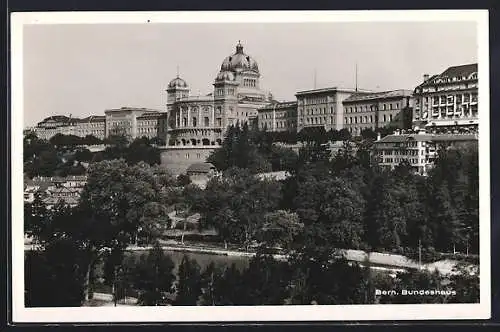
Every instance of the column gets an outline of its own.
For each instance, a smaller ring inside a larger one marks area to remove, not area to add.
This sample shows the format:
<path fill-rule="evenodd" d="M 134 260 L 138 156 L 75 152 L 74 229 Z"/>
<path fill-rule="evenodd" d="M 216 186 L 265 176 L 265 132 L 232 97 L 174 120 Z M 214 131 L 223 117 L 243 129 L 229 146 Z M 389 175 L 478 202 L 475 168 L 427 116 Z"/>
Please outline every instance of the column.
<path fill-rule="evenodd" d="M 191 125 L 191 115 L 190 117 L 191 110 L 191 106 L 187 106 L 187 127 L 190 127 Z"/>
<path fill-rule="evenodd" d="M 212 116 L 210 117 L 212 117 L 211 122 L 211 126 L 214 127 L 215 127 L 215 105 L 213 105 L 211 113 Z"/>
<path fill-rule="evenodd" d="M 197 123 L 198 127 L 201 127 L 203 123 L 204 126 L 204 122 L 201 121 L 204 121 L 204 119 L 202 119 L 201 112 L 201 107 L 202 109 L 201 105 L 198 105 L 198 119 Z"/>
<path fill-rule="evenodd" d="M 273 120 L 273 124 L 272 122 L 273 126 L 272 131 L 276 131 L 276 112 L 275 114 L 276 103 L 273 107 L 273 114 L 272 112 Z"/>

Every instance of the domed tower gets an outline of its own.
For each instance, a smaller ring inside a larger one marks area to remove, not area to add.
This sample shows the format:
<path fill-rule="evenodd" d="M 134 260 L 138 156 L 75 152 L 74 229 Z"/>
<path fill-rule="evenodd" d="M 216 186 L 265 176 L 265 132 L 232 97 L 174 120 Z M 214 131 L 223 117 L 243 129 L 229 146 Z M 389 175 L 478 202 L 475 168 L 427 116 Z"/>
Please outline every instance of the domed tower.
<path fill-rule="evenodd" d="M 188 85 L 185 80 L 184 80 L 177 75 L 177 77 L 170 81 L 166 90 L 167 92 L 167 111 L 171 111 L 174 103 L 182 98 L 185 98 L 189 96 L 189 92 L 190 90 Z"/>
<path fill-rule="evenodd" d="M 235 75 L 234 81 L 238 82 L 238 99 L 244 98 L 246 96 L 254 98 L 263 98 L 265 96 L 260 89 L 260 74 L 257 62 L 250 56 L 244 53 L 242 42 L 238 42 L 235 53 L 225 58 L 221 66 L 221 72 L 231 72 Z"/>

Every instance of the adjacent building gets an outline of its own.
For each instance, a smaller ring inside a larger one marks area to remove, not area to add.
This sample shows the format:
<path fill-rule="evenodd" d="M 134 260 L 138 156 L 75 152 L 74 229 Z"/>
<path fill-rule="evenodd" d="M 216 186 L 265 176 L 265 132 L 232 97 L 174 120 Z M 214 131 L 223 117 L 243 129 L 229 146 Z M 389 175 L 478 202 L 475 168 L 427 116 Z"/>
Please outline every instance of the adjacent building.
<path fill-rule="evenodd" d="M 34 201 L 36 195 L 40 195 L 40 196 L 47 207 L 50 208 L 57 204 L 60 201 L 72 207 L 77 205 L 82 191 L 87 181 L 87 176 L 69 176 L 65 177 L 35 177 L 31 180 L 26 180 L 24 184 L 24 201 L 30 203 Z"/>
<path fill-rule="evenodd" d="M 147 137 L 149 138 L 158 137 L 159 129 L 159 118 L 167 116 L 166 114 L 156 110 L 145 108 L 122 107 L 118 109 L 110 109 L 105 111 L 106 125 L 106 137 L 113 135 L 124 135 L 130 140 L 142 137 Z"/>
<path fill-rule="evenodd" d="M 380 166 L 393 169 L 403 162 L 407 162 L 411 165 L 415 172 L 421 175 L 427 175 L 428 171 L 433 167 L 440 145 L 444 145 L 445 147 L 456 146 L 463 144 L 477 144 L 479 137 L 475 134 L 429 134 L 422 130 L 418 133 L 406 134 L 396 131 L 393 135 L 389 135 L 375 141 L 375 156 Z"/>
<path fill-rule="evenodd" d="M 335 87 L 303 91 L 296 93 L 297 103 L 297 132 L 306 127 L 314 127 L 323 126 L 327 132 L 332 129 L 337 130 L 344 128 L 344 114 L 343 101 L 350 97 L 353 93 L 361 94 L 370 92 L 352 89 L 344 89 Z"/>
<path fill-rule="evenodd" d="M 274 102 L 259 109 L 258 110 L 258 116 L 257 123 L 259 129 L 274 132 L 282 132 L 284 131 L 297 132 L 297 102 L 293 102 Z"/>
<path fill-rule="evenodd" d="M 414 125 L 420 127 L 424 127 L 434 132 L 475 132 L 478 128 L 478 68 L 477 63 L 450 67 L 440 74 L 429 77 L 429 75 L 424 75 L 423 83 L 418 86 L 414 89 L 415 108 L 414 113 Z"/>
<path fill-rule="evenodd" d="M 398 128 L 410 128 L 412 117 L 412 105 L 411 101 L 412 91 L 408 90 L 395 90 L 373 93 L 354 93 L 343 101 L 344 114 L 343 127 L 347 129 L 354 136 L 360 135 L 361 131 L 365 129 L 370 129 L 375 130 L 379 128 L 390 126 Z"/>

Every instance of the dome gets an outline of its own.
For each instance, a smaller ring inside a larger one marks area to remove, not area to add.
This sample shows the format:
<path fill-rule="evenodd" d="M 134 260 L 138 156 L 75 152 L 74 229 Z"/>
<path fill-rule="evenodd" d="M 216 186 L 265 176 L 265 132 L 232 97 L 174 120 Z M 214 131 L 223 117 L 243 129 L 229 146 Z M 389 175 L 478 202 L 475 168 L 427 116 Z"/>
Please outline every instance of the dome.
<path fill-rule="evenodd" d="M 235 78 L 234 74 L 230 71 L 220 71 L 216 78 L 216 80 L 221 81 L 233 81 Z"/>
<path fill-rule="evenodd" d="M 187 88 L 188 86 L 188 84 L 181 78 L 177 76 L 175 79 L 171 80 L 169 84 L 168 83 L 168 88 Z"/>
<path fill-rule="evenodd" d="M 236 53 L 225 58 L 222 64 L 221 69 L 223 71 L 236 71 L 237 69 L 244 70 L 252 70 L 257 72 L 259 71 L 257 62 L 251 57 L 243 52 L 243 46 L 239 42 L 236 47 Z"/>

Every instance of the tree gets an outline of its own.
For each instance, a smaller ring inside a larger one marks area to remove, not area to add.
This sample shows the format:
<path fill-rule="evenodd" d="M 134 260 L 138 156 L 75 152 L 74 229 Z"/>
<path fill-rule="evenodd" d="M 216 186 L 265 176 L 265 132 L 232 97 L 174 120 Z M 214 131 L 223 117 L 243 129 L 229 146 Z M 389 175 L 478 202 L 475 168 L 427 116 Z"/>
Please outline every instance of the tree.
<path fill-rule="evenodd" d="M 216 295 L 216 289 L 217 285 L 222 278 L 222 270 L 211 261 L 210 263 L 202 273 L 201 276 L 202 294 L 200 300 L 200 305 L 211 305 L 213 306 L 220 301 L 219 300 Z"/>
<path fill-rule="evenodd" d="M 80 245 L 87 254 L 89 262 L 87 279 L 89 282 L 95 266 L 101 260 L 104 248 L 117 249 L 122 250 L 134 241 L 139 231 L 153 235 L 157 226 L 155 219 L 165 218 L 166 210 L 161 207 L 160 194 L 162 187 L 152 169 L 144 163 L 133 166 L 128 166 L 123 159 L 92 164 L 89 169 L 87 183 L 81 195 L 80 202 L 74 223 L 75 227 L 72 236 Z"/>
<path fill-rule="evenodd" d="M 244 292 L 244 296 L 241 300 L 242 304 L 251 305 L 281 305 L 287 297 L 287 287 L 289 283 L 289 279 L 288 266 L 286 262 L 281 262 L 277 261 L 270 255 L 258 253 L 251 260 L 247 269 L 243 271 L 242 279 Z"/>
<path fill-rule="evenodd" d="M 183 187 L 191 183 L 191 180 L 189 176 L 185 174 L 180 174 L 177 178 L 178 185 Z"/>
<path fill-rule="evenodd" d="M 173 272 L 175 265 L 169 256 L 165 255 L 159 243 L 157 242 L 147 255 L 142 255 L 139 261 L 134 274 L 134 286 L 141 291 L 139 298 L 139 305 L 151 306 L 166 305 L 166 294 L 172 291 L 172 286 L 175 279 Z"/>
<path fill-rule="evenodd" d="M 344 129 L 339 130 L 337 138 L 342 141 L 350 141 L 352 138 L 352 136 L 350 132 L 346 128 L 342 128 Z"/>
<path fill-rule="evenodd" d="M 377 136 L 377 134 L 373 129 L 369 128 L 366 128 L 361 131 L 361 136 L 363 139 L 364 140 L 376 140 Z"/>
<path fill-rule="evenodd" d="M 201 294 L 202 281 L 201 277 L 200 268 L 196 261 L 193 258 L 192 260 L 186 255 L 184 255 L 180 264 L 178 273 L 177 294 L 175 301 L 176 305 L 198 305 L 198 300 Z"/>
<path fill-rule="evenodd" d="M 226 132 L 222 147 L 212 152 L 206 161 L 213 164 L 218 169 L 223 171 L 233 167 L 244 168 L 248 169 L 253 173 L 266 172 L 271 170 L 271 165 L 262 154 L 258 151 L 256 143 L 252 140 L 256 139 L 256 135 L 250 131 L 247 124 L 244 124 L 241 128 L 238 123 L 236 126 L 230 125 Z"/>
<path fill-rule="evenodd" d="M 89 162 L 93 160 L 94 155 L 91 151 L 85 148 L 84 148 L 76 151 L 74 156 L 75 160 L 79 161 L 80 162 Z"/>
<path fill-rule="evenodd" d="M 303 231 L 304 225 L 300 222 L 297 214 L 292 212 L 281 210 L 267 213 L 264 217 L 264 223 L 257 233 L 257 238 L 261 241 L 265 243 L 267 247 L 273 247 L 278 246 L 289 249 L 293 243 L 296 236 Z"/>
<path fill-rule="evenodd" d="M 206 204 L 206 210 L 202 215 L 201 223 L 203 227 L 211 226 L 216 228 L 221 238 L 226 244 L 230 240 L 237 243 L 244 244 L 248 247 L 251 241 L 255 239 L 255 235 L 261 224 L 265 213 L 272 211 L 278 208 L 281 198 L 281 186 L 277 181 L 271 180 L 261 180 L 253 175 L 247 170 L 237 168 L 233 168 L 226 171 L 223 177 L 214 178 L 209 181 L 205 190 Z"/>
<path fill-rule="evenodd" d="M 37 192 L 34 197 L 34 201 L 31 203 L 24 203 L 24 233 L 31 237 L 37 239 L 41 238 L 42 239 L 46 238 L 46 234 L 45 236 L 48 221 L 49 213 L 42 199 L 41 194 Z"/>
<path fill-rule="evenodd" d="M 243 302 L 245 289 L 242 284 L 242 275 L 234 263 L 230 266 L 225 268 L 220 277 L 215 279 L 216 280 L 213 286 L 213 295 L 214 299 L 213 302 L 216 305 L 237 305 L 244 304 Z"/>
<path fill-rule="evenodd" d="M 351 266 L 345 259 L 336 257 L 335 253 L 330 250 L 319 250 L 313 247 L 308 247 L 292 257 L 290 263 L 292 271 L 292 277 L 290 285 L 290 300 L 291 304 L 354 304 L 364 303 L 365 295 L 365 282 L 362 269 L 356 265 Z"/>
<path fill-rule="evenodd" d="M 82 144 L 87 145 L 96 145 L 103 144 L 103 141 L 95 136 L 93 135 L 86 135 L 81 141 Z"/>
<path fill-rule="evenodd" d="M 309 177 L 304 181 L 299 183 L 295 204 L 300 220 L 304 223 L 306 231 L 304 235 L 307 241 L 315 244 L 319 246 L 330 246 L 342 248 L 360 248 L 363 232 L 362 222 L 364 211 L 364 200 L 360 193 L 354 190 L 348 182 L 338 177 L 320 178 Z"/>
<path fill-rule="evenodd" d="M 78 247 L 73 244 L 71 240 L 59 239 L 60 240 L 50 242 L 45 246 L 43 251 L 30 251 L 25 254 L 25 305 L 28 307 L 64 307 L 81 306 L 84 299 L 84 285 L 85 271 L 81 268 L 85 266 L 84 257 Z"/>
<path fill-rule="evenodd" d="M 138 138 L 131 142 L 127 149 L 125 151 L 124 157 L 129 164 L 134 164 L 140 162 L 145 162 L 151 165 L 160 164 L 160 151 L 155 147 L 151 146 L 149 139 L 146 137 L 141 137 L 143 138 Z"/>

